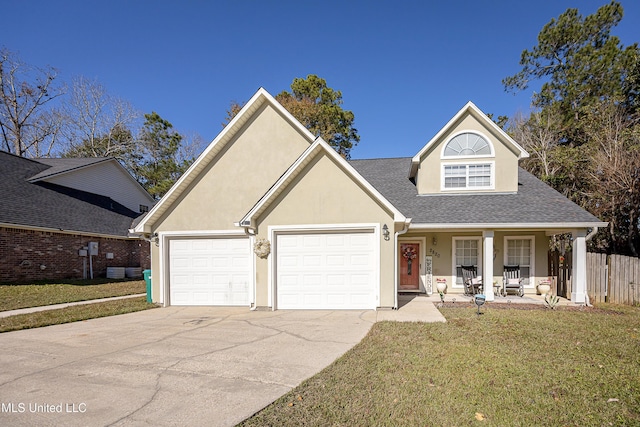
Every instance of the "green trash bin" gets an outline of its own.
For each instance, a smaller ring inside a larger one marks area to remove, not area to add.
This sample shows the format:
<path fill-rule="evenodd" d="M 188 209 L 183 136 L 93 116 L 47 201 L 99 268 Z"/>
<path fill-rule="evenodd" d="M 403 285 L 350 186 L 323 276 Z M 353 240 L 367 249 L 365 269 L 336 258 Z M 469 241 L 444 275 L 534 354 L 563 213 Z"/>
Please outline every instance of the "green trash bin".
<path fill-rule="evenodd" d="M 144 270 L 143 273 L 144 279 L 146 283 L 147 302 L 152 302 L 151 291 L 151 270 L 147 269 L 149 270 Z"/>

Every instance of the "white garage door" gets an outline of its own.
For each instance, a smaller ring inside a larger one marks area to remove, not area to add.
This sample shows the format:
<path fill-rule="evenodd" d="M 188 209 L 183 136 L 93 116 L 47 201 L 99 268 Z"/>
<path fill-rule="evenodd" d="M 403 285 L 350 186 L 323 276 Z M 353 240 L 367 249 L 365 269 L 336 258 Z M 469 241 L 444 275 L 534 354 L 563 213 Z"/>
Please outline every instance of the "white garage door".
<path fill-rule="evenodd" d="M 372 309 L 376 307 L 375 294 L 376 282 L 374 233 L 324 233 L 302 234 L 281 234 L 277 236 L 276 308 L 281 309 Z"/>
<path fill-rule="evenodd" d="M 204 238 L 202 239 L 177 239 L 171 240 L 169 245 L 170 269 L 170 305 L 249 305 L 250 277 L 250 249 L 249 238 Z"/>

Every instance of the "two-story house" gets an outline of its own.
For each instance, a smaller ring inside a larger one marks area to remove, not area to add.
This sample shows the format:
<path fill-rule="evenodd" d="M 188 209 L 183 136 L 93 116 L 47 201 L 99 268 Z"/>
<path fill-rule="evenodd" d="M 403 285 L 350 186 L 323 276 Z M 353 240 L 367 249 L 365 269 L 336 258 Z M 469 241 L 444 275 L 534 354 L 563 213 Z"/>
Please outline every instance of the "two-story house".
<path fill-rule="evenodd" d="M 573 283 L 571 301 L 584 304 L 586 288 L 586 240 L 597 227 L 607 225 L 519 167 L 518 161 L 529 154 L 470 101 L 413 157 L 346 161 L 321 139 L 316 138 L 263 89 L 259 90 L 148 215 L 137 225 L 134 231 L 157 242 L 152 247 L 153 300 L 168 305 L 241 305 L 279 309 L 369 309 L 398 307 L 398 292 L 435 292 L 435 280 L 447 281 L 449 293 L 463 292 L 461 265 L 474 265 L 485 284 L 501 282 L 504 265 L 519 265 L 525 293 L 534 293 L 537 281 L 547 277 L 547 257 L 550 235 L 571 232 L 573 236 Z M 495 299 L 494 286 L 485 286 L 484 292 L 488 301 Z"/>

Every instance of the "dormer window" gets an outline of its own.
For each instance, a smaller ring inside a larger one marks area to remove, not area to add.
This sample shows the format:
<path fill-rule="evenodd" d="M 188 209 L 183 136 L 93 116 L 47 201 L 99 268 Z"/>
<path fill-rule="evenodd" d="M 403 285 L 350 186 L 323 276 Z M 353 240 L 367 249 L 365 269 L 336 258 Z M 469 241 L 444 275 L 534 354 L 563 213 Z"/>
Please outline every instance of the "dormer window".
<path fill-rule="evenodd" d="M 454 160 L 455 162 L 442 162 L 441 189 L 445 191 L 460 190 L 490 190 L 495 188 L 494 181 L 495 161 L 479 160 L 494 157 L 493 147 L 490 142 L 480 134 L 473 132 L 464 132 L 456 135 L 447 142 L 442 151 L 442 160 Z"/>
<path fill-rule="evenodd" d="M 482 136 L 476 133 L 466 132 L 453 137 L 446 145 L 443 152 L 443 157 L 461 157 L 484 156 L 492 156 L 493 152 L 491 144 Z"/>

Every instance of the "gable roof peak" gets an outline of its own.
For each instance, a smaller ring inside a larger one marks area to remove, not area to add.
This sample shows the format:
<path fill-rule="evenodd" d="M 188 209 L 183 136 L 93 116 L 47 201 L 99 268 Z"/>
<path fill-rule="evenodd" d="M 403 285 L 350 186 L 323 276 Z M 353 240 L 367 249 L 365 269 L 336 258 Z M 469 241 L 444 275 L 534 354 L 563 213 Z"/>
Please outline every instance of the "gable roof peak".
<path fill-rule="evenodd" d="M 427 143 L 412 159 L 412 163 L 409 175 L 409 179 L 415 177 L 419 163 L 424 154 L 434 146 L 446 132 L 455 126 L 464 115 L 469 114 L 487 127 L 495 131 L 501 138 L 505 142 L 513 147 L 518 154 L 518 159 L 528 158 L 530 154 L 512 138 L 471 101 L 468 101 Z"/>
<path fill-rule="evenodd" d="M 160 200 L 156 204 L 135 228 L 135 232 L 140 233 L 149 232 L 152 223 L 163 214 L 188 186 L 196 179 L 199 174 L 233 138 L 260 108 L 266 103 L 272 107 L 294 127 L 311 145 L 317 138 L 289 112 L 263 87 L 259 87 L 257 91 L 233 118 L 205 149 Z"/>
<path fill-rule="evenodd" d="M 255 219 L 261 215 L 267 208 L 286 188 L 312 159 L 317 155 L 324 154 L 333 160 L 348 175 L 358 182 L 359 185 L 382 205 L 392 213 L 395 222 L 403 223 L 407 221 L 406 217 L 392 204 L 372 185 L 346 160 L 329 145 L 320 135 L 298 158 L 276 182 L 260 199 L 244 217 L 235 224 L 238 226 L 251 228 L 255 226 Z"/>

